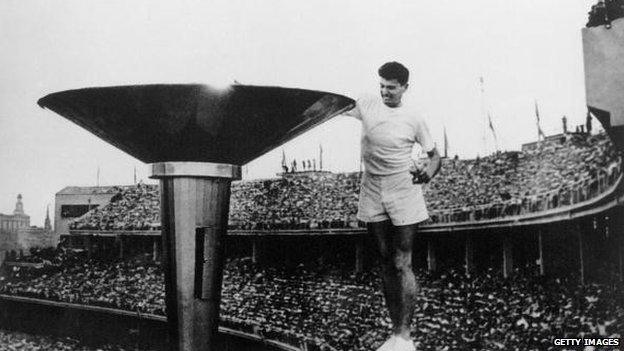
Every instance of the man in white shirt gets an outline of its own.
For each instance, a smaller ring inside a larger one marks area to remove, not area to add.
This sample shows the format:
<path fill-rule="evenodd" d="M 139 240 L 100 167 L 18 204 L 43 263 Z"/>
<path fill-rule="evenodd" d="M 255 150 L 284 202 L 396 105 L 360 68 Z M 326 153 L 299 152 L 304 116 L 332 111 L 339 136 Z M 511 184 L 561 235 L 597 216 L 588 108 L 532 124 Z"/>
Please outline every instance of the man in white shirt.
<path fill-rule="evenodd" d="M 389 62 L 379 67 L 380 85 L 380 96 L 365 97 L 358 99 L 354 108 L 346 114 L 361 120 L 362 124 L 361 150 L 365 168 L 359 195 L 358 219 L 367 223 L 368 232 L 375 237 L 381 260 L 385 299 L 393 325 L 393 335 L 377 351 L 414 351 L 415 347 L 410 335 L 416 292 L 419 288 L 412 270 L 412 247 L 418 224 L 429 218 L 420 184 L 428 182 L 440 170 L 440 158 L 422 115 L 416 109 L 402 102 L 402 96 L 408 87 L 409 71 L 401 63 Z M 429 162 L 425 167 L 416 167 L 411 157 L 413 147 L 417 144 L 428 154 Z"/>

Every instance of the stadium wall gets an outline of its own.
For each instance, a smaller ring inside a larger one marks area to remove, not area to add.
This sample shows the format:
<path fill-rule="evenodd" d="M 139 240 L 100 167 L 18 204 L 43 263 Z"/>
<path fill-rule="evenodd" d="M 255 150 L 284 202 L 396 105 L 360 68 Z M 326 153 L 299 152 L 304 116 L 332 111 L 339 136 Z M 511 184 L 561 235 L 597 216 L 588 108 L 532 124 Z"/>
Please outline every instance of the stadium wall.
<path fill-rule="evenodd" d="M 108 187 L 67 187 L 56 193 L 55 196 L 54 231 L 53 244 L 56 245 L 61 235 L 69 234 L 69 223 L 76 218 L 87 212 L 82 210 L 74 213 L 66 206 L 93 208 L 107 204 L 116 193 L 114 187 Z"/>

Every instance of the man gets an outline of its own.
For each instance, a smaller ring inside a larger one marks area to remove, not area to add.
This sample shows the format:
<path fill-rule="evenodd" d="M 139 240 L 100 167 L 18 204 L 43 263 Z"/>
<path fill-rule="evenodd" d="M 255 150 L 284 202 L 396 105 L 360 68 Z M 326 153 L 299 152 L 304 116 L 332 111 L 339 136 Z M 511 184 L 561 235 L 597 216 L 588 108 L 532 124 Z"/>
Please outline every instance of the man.
<path fill-rule="evenodd" d="M 402 97 L 408 87 L 409 72 L 401 63 L 389 62 L 379 67 L 380 85 L 380 96 L 360 98 L 348 114 L 362 121 L 362 136 L 361 145 L 365 171 L 362 177 L 357 218 L 367 223 L 367 230 L 374 237 L 377 244 L 381 260 L 385 300 L 393 326 L 393 335 L 377 351 L 413 351 L 415 347 L 410 335 L 410 326 L 413 314 L 416 293 L 419 288 L 412 270 L 412 246 L 418 223 L 425 221 L 428 217 L 420 183 L 426 183 L 437 174 L 440 168 L 440 158 L 422 116 L 414 109 L 403 102 Z M 414 144 L 419 144 L 429 157 L 427 166 L 415 167 L 411 155 Z"/>

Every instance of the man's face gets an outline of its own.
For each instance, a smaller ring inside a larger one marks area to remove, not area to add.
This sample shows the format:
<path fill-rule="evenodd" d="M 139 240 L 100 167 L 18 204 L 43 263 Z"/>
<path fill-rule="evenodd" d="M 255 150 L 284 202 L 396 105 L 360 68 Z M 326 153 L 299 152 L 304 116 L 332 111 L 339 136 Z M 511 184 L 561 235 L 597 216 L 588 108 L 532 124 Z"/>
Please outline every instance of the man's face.
<path fill-rule="evenodd" d="M 406 90 L 409 84 L 402 85 L 395 79 L 390 80 L 380 77 L 380 93 L 383 101 L 387 106 L 392 107 L 396 107 L 400 105 L 402 96 Z"/>

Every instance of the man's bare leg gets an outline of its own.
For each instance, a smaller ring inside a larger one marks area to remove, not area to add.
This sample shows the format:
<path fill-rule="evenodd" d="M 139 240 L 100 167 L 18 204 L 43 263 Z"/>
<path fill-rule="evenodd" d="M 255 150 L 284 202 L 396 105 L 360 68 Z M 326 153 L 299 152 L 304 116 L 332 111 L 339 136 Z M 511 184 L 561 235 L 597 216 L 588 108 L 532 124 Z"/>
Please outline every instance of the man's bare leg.
<path fill-rule="evenodd" d="M 395 235 L 393 242 L 394 246 L 394 265 L 395 273 L 398 277 L 398 284 L 400 293 L 399 314 L 399 322 L 394 325 L 394 333 L 406 339 L 410 339 L 411 324 L 414 312 L 416 294 L 420 288 L 416 280 L 413 272 L 412 259 L 413 244 L 417 229 L 417 223 L 412 225 L 398 226 L 394 227 Z"/>
<path fill-rule="evenodd" d="M 400 319 L 399 310 L 399 305 L 400 295 L 397 286 L 398 280 L 393 268 L 393 252 L 392 223 L 388 220 L 382 222 L 368 223 L 367 227 L 370 234 L 372 234 L 376 242 L 382 270 L 381 269 L 383 284 L 383 291 L 387 308 L 394 327 Z"/>
<path fill-rule="evenodd" d="M 388 221 L 374 223 L 368 223 L 368 230 L 374 237 L 376 241 L 381 260 L 385 299 L 393 325 L 393 333 L 409 341 L 410 338 L 410 327 L 414 309 L 415 298 L 418 288 L 412 269 L 412 247 L 417 225 L 394 226 Z"/>

